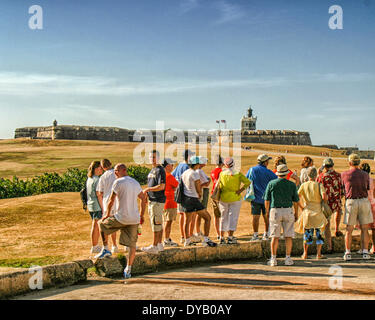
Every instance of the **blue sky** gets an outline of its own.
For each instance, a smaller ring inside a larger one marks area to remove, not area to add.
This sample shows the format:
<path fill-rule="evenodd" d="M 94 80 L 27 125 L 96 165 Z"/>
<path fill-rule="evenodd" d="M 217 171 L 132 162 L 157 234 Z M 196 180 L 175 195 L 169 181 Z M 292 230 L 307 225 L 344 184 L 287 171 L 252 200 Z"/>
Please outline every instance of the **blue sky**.
<path fill-rule="evenodd" d="M 0 104 L 1 115 L 0 138 L 12 138 L 16 127 L 50 125 L 55 118 L 62 124 L 113 126 L 128 128 L 155 128 L 155 120 L 164 120 L 166 127 L 185 129 L 215 129 L 217 119 L 226 119 L 230 128 L 237 129 L 248 105 L 252 105 L 258 120 L 257 129 L 292 129 L 310 132 L 313 144 L 334 144 L 375 149 L 375 141 L 372 134 L 375 120 L 375 19 L 375 0 L 352 1 L 286 0 L 275 1 L 249 0 L 109 0 L 105 1 L 87 0 L 80 1 L 66 0 L 2 0 L 0 7 Z M 331 30 L 328 26 L 329 15 L 328 8 L 332 5 L 341 5 L 344 13 L 344 30 Z M 28 26 L 29 17 L 28 8 L 36 3 L 43 8 L 44 30 L 31 30 Z"/>

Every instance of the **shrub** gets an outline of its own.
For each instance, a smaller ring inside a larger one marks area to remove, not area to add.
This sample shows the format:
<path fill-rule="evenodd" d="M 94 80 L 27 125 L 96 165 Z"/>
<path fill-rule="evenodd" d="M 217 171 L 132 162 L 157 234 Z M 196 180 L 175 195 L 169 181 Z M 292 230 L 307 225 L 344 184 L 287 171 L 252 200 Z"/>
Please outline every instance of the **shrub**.
<path fill-rule="evenodd" d="M 79 192 L 84 185 L 87 179 L 87 169 L 69 168 L 66 172 L 61 175 L 57 173 L 45 173 L 41 176 L 37 176 L 29 180 L 20 180 L 18 177 L 14 176 L 12 180 L 0 178 L 0 199 L 9 198 L 22 197 L 45 193 L 62 192 Z M 142 185 L 147 184 L 147 176 L 150 171 L 150 168 L 139 166 L 130 166 L 128 169 L 128 174 L 136 180 Z"/>

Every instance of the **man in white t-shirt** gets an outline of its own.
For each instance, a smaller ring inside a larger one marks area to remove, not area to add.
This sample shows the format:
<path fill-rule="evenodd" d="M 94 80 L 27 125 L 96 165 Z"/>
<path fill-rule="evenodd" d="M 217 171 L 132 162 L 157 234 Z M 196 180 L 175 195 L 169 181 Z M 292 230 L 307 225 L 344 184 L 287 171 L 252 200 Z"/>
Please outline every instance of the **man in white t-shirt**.
<path fill-rule="evenodd" d="M 127 265 L 124 271 L 124 278 L 131 278 L 131 269 L 135 256 L 136 248 L 136 244 L 138 237 L 138 226 L 144 222 L 144 216 L 147 200 L 147 196 L 144 194 L 140 185 L 136 180 L 128 176 L 126 166 L 123 164 L 116 164 L 114 171 L 118 179 L 114 182 L 111 195 L 106 210 L 106 214 L 102 219 L 99 224 L 104 245 L 106 245 L 104 236 L 120 230 L 120 244 L 129 248 L 129 255 L 127 261 Z M 103 258 L 112 254 L 109 250 L 103 249 L 101 253 L 95 258 Z M 109 215 L 116 201 L 117 208 L 113 216 Z M 139 213 L 138 202 L 137 203 L 138 197 L 141 201 L 141 213 Z"/>
<path fill-rule="evenodd" d="M 209 234 L 211 218 L 209 214 L 202 204 L 199 199 L 201 198 L 202 192 L 199 173 L 195 170 L 199 167 L 199 158 L 195 156 L 191 156 L 189 163 L 189 169 L 184 172 L 181 177 L 181 182 L 184 186 L 184 195 L 182 203 L 186 216 L 184 232 L 185 232 L 185 246 L 188 246 L 192 244 L 191 238 L 190 227 L 191 218 L 193 213 L 197 213 L 201 217 L 204 219 L 204 236 L 203 245 L 213 247 L 217 245 L 208 238 Z"/>
<path fill-rule="evenodd" d="M 105 172 L 100 177 L 98 185 L 96 189 L 97 198 L 102 209 L 103 215 L 106 214 L 105 210 L 106 210 L 112 190 L 113 183 L 116 179 L 116 174 L 115 176 L 114 170 L 111 163 L 108 159 L 101 159 L 101 165 Z M 118 251 L 116 236 L 117 238 L 117 232 L 111 234 L 112 244 L 112 248 L 111 253 L 117 253 Z M 116 202 L 111 213 L 112 216 L 116 208 Z"/>

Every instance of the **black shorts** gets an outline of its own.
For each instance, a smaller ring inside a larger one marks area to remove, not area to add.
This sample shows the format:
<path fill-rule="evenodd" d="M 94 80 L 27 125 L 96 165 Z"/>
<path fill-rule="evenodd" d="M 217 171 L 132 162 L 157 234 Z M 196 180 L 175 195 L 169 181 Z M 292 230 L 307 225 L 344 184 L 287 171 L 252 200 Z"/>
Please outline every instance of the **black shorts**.
<path fill-rule="evenodd" d="M 261 214 L 265 215 L 266 213 L 265 205 L 260 203 L 257 203 L 253 201 L 251 203 L 251 211 L 252 215 L 261 215 Z"/>
<path fill-rule="evenodd" d="M 184 212 L 189 213 L 197 211 L 204 210 L 205 208 L 198 198 L 190 197 L 189 197 L 185 195 L 184 198 L 182 205 L 184 209 L 183 213 Z"/>

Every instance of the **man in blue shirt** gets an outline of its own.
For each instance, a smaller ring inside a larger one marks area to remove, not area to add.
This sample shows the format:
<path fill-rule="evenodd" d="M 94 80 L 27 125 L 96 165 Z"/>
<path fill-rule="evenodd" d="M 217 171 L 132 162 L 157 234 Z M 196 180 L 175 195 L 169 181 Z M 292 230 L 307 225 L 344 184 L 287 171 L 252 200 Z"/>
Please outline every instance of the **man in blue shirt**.
<path fill-rule="evenodd" d="M 250 180 L 253 182 L 254 191 L 255 199 L 251 203 L 251 213 L 253 217 L 252 223 L 254 232 L 253 236 L 251 240 L 261 240 L 258 236 L 259 223 L 260 215 L 262 214 L 264 219 L 265 227 L 265 231 L 263 235 L 263 240 L 269 240 L 269 222 L 266 213 L 263 197 L 268 184 L 271 181 L 278 178 L 275 173 L 268 169 L 269 161 L 272 158 L 265 154 L 262 154 L 257 157 L 258 162 L 257 166 L 250 168 L 246 176 Z"/>
<path fill-rule="evenodd" d="M 195 155 L 195 152 L 193 152 L 188 149 L 183 152 L 184 162 L 179 163 L 177 167 L 172 171 L 172 174 L 180 184 L 181 180 L 181 177 L 184 172 L 189 169 L 188 162 L 189 158 L 193 155 Z M 185 243 L 185 238 L 183 237 L 184 233 L 184 228 L 185 218 L 183 210 L 183 207 L 179 204 L 178 203 L 177 209 L 177 213 L 181 214 L 180 215 L 180 219 L 179 222 L 181 234 L 182 235 L 181 239 L 181 243 Z"/>

